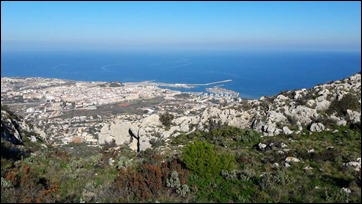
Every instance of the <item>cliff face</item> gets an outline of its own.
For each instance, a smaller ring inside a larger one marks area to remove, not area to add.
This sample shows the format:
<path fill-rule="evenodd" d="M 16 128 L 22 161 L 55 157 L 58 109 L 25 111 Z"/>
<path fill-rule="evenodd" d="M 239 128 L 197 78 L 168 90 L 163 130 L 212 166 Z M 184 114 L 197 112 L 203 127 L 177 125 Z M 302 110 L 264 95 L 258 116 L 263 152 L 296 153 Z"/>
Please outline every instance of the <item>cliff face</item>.
<path fill-rule="evenodd" d="M 191 132 L 197 129 L 202 130 L 207 129 L 207 123 L 209 118 L 226 125 L 242 128 L 251 128 L 260 132 L 265 136 L 272 136 L 282 134 L 300 133 L 304 129 L 311 131 L 321 131 L 328 128 L 332 125 L 346 125 L 352 123 L 360 123 L 361 119 L 361 111 L 360 107 L 361 101 L 361 74 L 359 73 L 345 79 L 325 84 L 318 85 L 312 88 L 290 91 L 286 91 L 271 97 L 262 97 L 258 100 L 245 100 L 236 106 L 219 107 L 215 106 L 207 107 L 198 115 L 186 115 L 175 117 L 172 121 L 173 125 L 167 130 L 160 124 L 157 113 L 143 118 L 138 116 L 119 117 L 108 125 L 104 126 L 99 136 L 101 144 L 112 139 L 116 140 L 117 144 L 122 144 L 129 141 L 128 129 L 130 128 L 137 132 L 139 128 L 142 136 L 141 149 L 150 147 L 149 140 L 157 135 L 166 140 L 169 136 L 176 136 L 182 132 L 186 133 Z M 135 144 L 130 144 L 131 148 L 135 149 Z"/>
<path fill-rule="evenodd" d="M 30 127 L 28 123 L 27 123 L 19 116 L 10 111 L 5 107 L 2 106 L 1 115 L 1 137 L 3 142 L 3 140 L 14 145 L 24 145 L 24 142 L 27 141 L 34 143 L 38 142 L 39 141 L 43 141 L 43 138 L 40 137 L 38 133 L 37 133 Z"/>
<path fill-rule="evenodd" d="M 5 110 L 1 110 L 1 138 L 2 138 L 14 144 L 23 144 L 23 137 L 21 133 L 21 132 L 23 128 L 21 119 L 17 116 Z"/>

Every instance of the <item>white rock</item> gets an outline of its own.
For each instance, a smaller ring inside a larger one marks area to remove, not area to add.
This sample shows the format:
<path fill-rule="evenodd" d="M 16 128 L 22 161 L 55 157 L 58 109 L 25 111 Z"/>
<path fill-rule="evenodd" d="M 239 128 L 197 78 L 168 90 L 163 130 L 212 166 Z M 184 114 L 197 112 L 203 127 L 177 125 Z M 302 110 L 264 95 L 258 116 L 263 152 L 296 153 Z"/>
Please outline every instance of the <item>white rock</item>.
<path fill-rule="evenodd" d="M 311 122 L 312 122 L 312 120 L 311 118 L 318 116 L 316 109 L 312 109 L 305 106 L 298 106 L 295 108 L 290 110 L 292 116 L 298 121 L 302 124 L 307 124 Z"/>
<path fill-rule="evenodd" d="M 109 158 L 109 162 L 108 160 L 109 165 L 113 166 L 114 161 L 115 162 L 113 159 L 114 158 Z"/>
<path fill-rule="evenodd" d="M 350 194 L 351 192 L 352 191 L 348 188 L 342 187 L 341 191 L 346 192 L 344 193 Z"/>
<path fill-rule="evenodd" d="M 293 131 L 292 131 L 286 126 L 284 126 L 283 129 L 283 133 L 287 135 L 289 135 L 293 133 Z"/>
<path fill-rule="evenodd" d="M 258 146 L 260 150 L 264 150 L 267 146 L 266 144 L 259 143 Z"/>
<path fill-rule="evenodd" d="M 347 111 L 348 117 L 351 121 L 353 123 L 357 123 L 361 122 L 361 113 L 356 111 L 353 111 L 348 109 Z"/>
<path fill-rule="evenodd" d="M 311 107 L 312 107 L 316 104 L 315 100 L 311 99 L 307 101 L 306 105 L 307 105 Z"/>
<path fill-rule="evenodd" d="M 302 97 L 303 96 L 300 94 L 304 92 L 302 90 L 298 90 L 296 91 L 295 92 L 294 99 L 298 99 Z"/>
<path fill-rule="evenodd" d="M 285 100 L 289 99 L 289 98 L 281 94 L 276 97 L 280 100 Z"/>
<path fill-rule="evenodd" d="M 284 151 L 280 150 L 279 149 L 277 153 L 281 155 L 285 153 Z"/>
<path fill-rule="evenodd" d="M 323 124 L 321 123 L 313 123 L 310 128 L 310 131 L 313 132 L 320 132 L 324 130 L 325 128 Z"/>
<path fill-rule="evenodd" d="M 346 126 L 347 125 L 347 121 L 345 120 L 339 120 L 335 123 L 339 126 Z"/>
<path fill-rule="evenodd" d="M 307 171 L 308 170 L 312 170 L 313 168 L 308 166 L 303 169 Z"/>
<path fill-rule="evenodd" d="M 329 108 L 331 102 L 324 99 L 320 101 L 317 101 L 316 104 L 316 110 L 321 111 L 328 109 L 328 106 Z"/>
<path fill-rule="evenodd" d="M 334 146 L 329 146 L 325 148 L 328 150 L 334 149 Z"/>
<path fill-rule="evenodd" d="M 352 161 L 345 164 L 344 165 L 348 167 L 351 166 L 349 167 L 354 167 L 355 172 L 356 171 L 360 171 L 361 167 L 361 158 L 357 158 L 357 161 L 356 162 Z"/>
<path fill-rule="evenodd" d="M 35 136 L 31 135 L 30 140 L 30 141 L 34 143 L 38 141 L 37 140 Z"/>
<path fill-rule="evenodd" d="M 288 163 L 293 162 L 298 162 L 301 161 L 297 158 L 293 157 L 287 157 L 285 161 Z"/>
<path fill-rule="evenodd" d="M 327 95 L 331 92 L 327 89 L 325 89 L 321 90 L 319 93 L 318 91 L 318 95 L 323 96 L 329 96 Z"/>

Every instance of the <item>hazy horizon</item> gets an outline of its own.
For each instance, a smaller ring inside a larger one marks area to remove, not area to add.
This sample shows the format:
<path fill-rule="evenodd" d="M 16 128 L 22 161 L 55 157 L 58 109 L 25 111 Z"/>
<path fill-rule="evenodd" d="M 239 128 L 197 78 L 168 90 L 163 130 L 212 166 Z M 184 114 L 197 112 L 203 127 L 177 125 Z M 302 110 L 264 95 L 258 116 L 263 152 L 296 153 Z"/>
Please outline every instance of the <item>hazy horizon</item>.
<path fill-rule="evenodd" d="M 239 50 L 243 51 L 306 50 L 361 52 L 361 2 L 1 2 L 1 52 L 52 51 L 220 51 Z"/>

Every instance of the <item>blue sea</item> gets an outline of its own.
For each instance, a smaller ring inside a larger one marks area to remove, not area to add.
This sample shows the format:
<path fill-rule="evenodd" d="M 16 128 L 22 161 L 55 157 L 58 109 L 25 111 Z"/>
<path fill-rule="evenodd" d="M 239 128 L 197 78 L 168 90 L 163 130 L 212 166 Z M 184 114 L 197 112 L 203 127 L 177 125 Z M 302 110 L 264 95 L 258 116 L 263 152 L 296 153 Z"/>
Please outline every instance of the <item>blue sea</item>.
<path fill-rule="evenodd" d="M 184 83 L 199 84 L 230 79 L 233 81 L 219 85 L 223 88 L 239 92 L 241 97 L 248 98 L 258 98 L 262 96 L 270 96 L 285 90 L 290 90 L 313 87 L 318 84 L 341 79 L 361 71 L 361 53 L 357 52 L 288 51 L 268 51 L 262 52 L 230 51 L 210 52 L 205 51 L 201 52 L 30 52 L 11 52 L 1 53 L 1 77 L 46 77 L 87 81 L 117 81 L 126 82 L 151 81 L 171 83 Z M 204 86 L 191 91 L 206 91 Z M 190 91 L 188 88 L 183 91 Z"/>

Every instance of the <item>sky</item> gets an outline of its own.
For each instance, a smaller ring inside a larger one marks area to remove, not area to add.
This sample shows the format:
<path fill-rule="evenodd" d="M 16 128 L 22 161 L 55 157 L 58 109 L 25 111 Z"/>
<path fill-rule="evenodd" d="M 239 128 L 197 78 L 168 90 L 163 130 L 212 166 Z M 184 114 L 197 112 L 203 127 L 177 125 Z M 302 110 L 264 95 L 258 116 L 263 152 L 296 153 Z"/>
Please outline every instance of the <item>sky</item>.
<path fill-rule="evenodd" d="M 361 51 L 361 1 L 347 2 L 343 1 L 337 2 L 216 2 L 112 2 L 19 2 L 1 1 L 1 52 L 16 51 L 57 51 L 72 50 L 76 51 L 137 50 L 309 50 L 354 51 Z"/>

